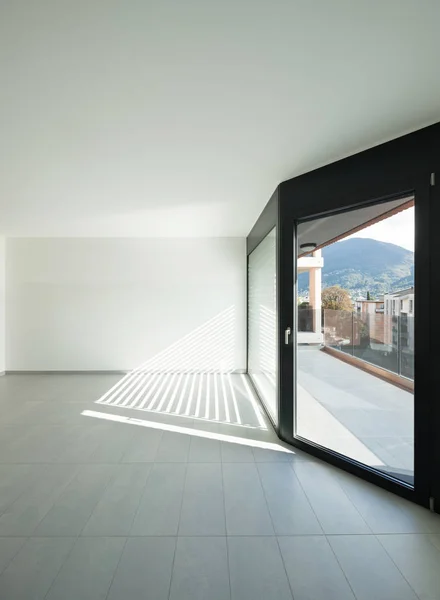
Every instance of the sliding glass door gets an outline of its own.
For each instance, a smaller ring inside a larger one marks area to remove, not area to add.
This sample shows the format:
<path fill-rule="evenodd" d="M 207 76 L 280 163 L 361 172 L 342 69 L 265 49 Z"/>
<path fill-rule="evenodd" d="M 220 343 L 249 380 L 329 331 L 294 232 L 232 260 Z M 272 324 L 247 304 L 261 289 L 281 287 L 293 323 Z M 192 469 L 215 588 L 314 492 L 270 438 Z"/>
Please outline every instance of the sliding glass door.
<path fill-rule="evenodd" d="M 247 237 L 248 273 L 248 374 L 281 440 L 391 491 L 440 512 L 440 407 L 436 393 L 439 378 L 437 342 L 440 324 L 434 311 L 440 291 L 439 250 L 437 226 L 440 215 L 440 172 L 435 172 L 440 148 L 440 123 L 281 183 Z"/>
<path fill-rule="evenodd" d="M 324 448 L 412 486 L 414 482 L 414 356 L 416 332 L 414 325 L 415 304 L 414 195 L 296 223 L 296 296 L 293 301 L 296 314 L 296 368 L 293 376 L 296 387 L 295 437 Z"/>
<path fill-rule="evenodd" d="M 429 217 L 429 180 L 414 177 L 391 189 L 386 181 L 380 191 L 377 181 L 368 196 L 368 185 L 362 191 L 362 201 L 341 201 L 343 186 L 310 208 L 288 203 L 286 194 L 281 196 L 280 219 L 283 223 L 280 250 L 285 258 L 278 276 L 283 282 L 279 308 L 280 396 L 280 432 L 284 439 L 303 449 L 392 490 L 426 504 L 430 494 L 428 438 L 424 434 L 428 427 L 429 397 L 426 393 L 430 340 L 427 292 L 430 274 L 426 227 Z"/>

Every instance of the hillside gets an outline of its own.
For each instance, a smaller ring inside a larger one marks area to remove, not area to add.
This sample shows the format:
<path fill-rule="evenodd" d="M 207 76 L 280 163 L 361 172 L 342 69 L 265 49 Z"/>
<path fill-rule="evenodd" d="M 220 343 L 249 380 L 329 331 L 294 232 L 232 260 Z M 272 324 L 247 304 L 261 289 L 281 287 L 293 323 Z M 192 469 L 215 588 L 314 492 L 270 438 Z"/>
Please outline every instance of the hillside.
<path fill-rule="evenodd" d="M 365 296 L 368 290 L 375 296 L 388 292 L 409 287 L 414 284 L 414 253 L 399 246 L 370 239 L 355 238 L 338 242 L 322 250 L 324 265 L 322 276 L 323 287 L 338 285 L 349 290 L 353 297 Z M 300 295 L 308 290 L 308 274 L 300 274 L 298 281 Z"/>

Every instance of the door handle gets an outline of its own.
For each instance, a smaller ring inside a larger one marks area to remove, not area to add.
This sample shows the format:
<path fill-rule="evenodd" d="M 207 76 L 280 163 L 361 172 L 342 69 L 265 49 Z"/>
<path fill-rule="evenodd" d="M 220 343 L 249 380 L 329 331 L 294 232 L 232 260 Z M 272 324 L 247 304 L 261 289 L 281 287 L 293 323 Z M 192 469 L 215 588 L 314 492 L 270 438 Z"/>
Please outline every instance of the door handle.
<path fill-rule="evenodd" d="M 291 329 L 289 326 L 285 331 L 285 345 L 288 345 L 289 343 L 289 337 L 291 333 Z"/>

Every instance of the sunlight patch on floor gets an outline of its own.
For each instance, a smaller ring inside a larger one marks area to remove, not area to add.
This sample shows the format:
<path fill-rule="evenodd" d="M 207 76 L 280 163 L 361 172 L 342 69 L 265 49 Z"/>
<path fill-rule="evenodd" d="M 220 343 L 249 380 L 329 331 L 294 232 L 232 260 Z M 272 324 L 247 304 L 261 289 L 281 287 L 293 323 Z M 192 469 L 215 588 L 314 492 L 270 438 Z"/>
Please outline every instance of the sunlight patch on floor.
<path fill-rule="evenodd" d="M 127 416 L 112 414 L 97 411 L 85 410 L 81 414 L 88 417 L 144 427 L 177 433 L 198 437 L 216 440 L 253 447 L 281 452 L 293 455 L 294 451 L 280 444 L 239 437 L 213 432 L 206 431 L 192 428 L 140 419 Z"/>

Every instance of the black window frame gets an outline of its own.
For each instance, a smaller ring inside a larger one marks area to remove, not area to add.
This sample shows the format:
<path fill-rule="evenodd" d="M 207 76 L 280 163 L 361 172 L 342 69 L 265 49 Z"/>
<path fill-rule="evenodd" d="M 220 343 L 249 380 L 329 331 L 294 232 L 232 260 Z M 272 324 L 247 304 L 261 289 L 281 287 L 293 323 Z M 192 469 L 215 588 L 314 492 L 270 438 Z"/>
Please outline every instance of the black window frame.
<path fill-rule="evenodd" d="M 273 227 L 277 226 L 277 303 L 279 359 L 278 370 L 278 422 L 276 430 L 279 437 L 290 444 L 358 476 L 420 504 L 440 510 L 440 482 L 436 478 L 440 465 L 440 405 L 435 407 L 430 390 L 433 384 L 440 385 L 438 363 L 440 352 L 435 341 L 440 333 L 440 320 L 431 317 L 431 305 L 434 312 L 440 284 L 440 276 L 431 266 L 431 259 L 440 258 L 438 235 L 433 228 L 440 219 L 440 184 L 435 186 L 435 176 L 440 154 L 440 123 L 439 123 L 286 181 L 280 184 L 247 238 L 248 254 L 257 244 L 259 238 Z M 417 289 L 426 289 L 425 294 L 415 294 L 413 309 L 416 336 L 415 379 L 416 402 L 415 419 L 415 484 L 413 488 L 321 447 L 296 438 L 293 431 L 294 403 L 293 376 L 294 364 L 293 347 L 296 338 L 294 309 L 292 305 L 297 267 L 292 268 L 295 245 L 292 223 L 359 207 L 416 193 L 416 266 L 415 273 Z M 286 352 L 283 335 L 287 325 L 293 329 L 291 349 Z"/>

